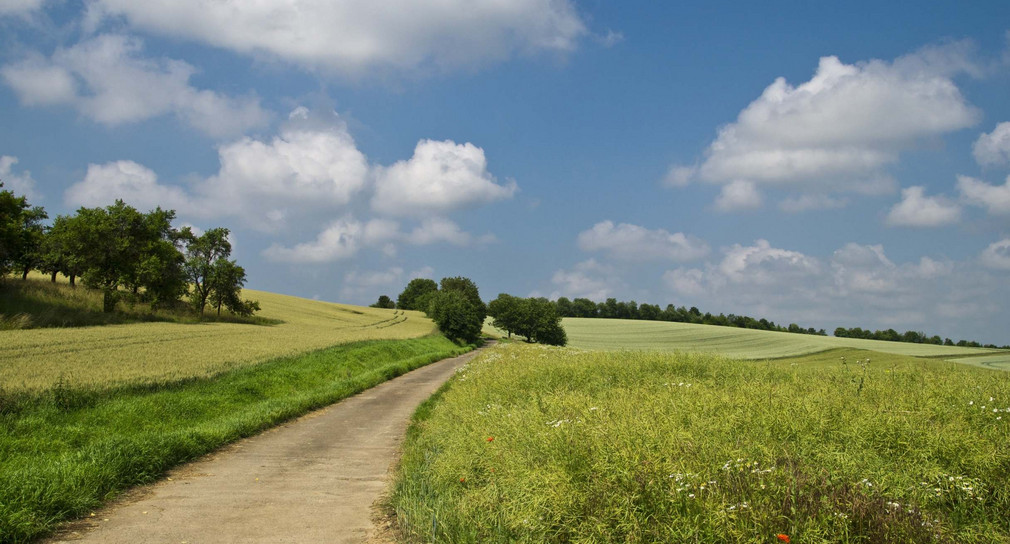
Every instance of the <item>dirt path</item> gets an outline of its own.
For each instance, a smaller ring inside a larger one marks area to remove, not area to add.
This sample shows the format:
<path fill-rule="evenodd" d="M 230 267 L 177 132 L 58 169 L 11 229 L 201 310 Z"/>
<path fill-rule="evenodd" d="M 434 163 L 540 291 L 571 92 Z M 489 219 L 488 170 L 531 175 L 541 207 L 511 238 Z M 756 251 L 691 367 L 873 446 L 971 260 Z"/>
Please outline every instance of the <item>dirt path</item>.
<path fill-rule="evenodd" d="M 364 542 L 376 535 L 372 520 L 372 506 L 386 487 L 388 470 L 395 458 L 414 409 L 477 352 L 427 365 L 341 402 L 222 449 L 198 461 L 175 469 L 163 481 L 137 490 L 85 520 L 74 522 L 51 542 L 126 544 L 149 543 L 337 543 Z"/>

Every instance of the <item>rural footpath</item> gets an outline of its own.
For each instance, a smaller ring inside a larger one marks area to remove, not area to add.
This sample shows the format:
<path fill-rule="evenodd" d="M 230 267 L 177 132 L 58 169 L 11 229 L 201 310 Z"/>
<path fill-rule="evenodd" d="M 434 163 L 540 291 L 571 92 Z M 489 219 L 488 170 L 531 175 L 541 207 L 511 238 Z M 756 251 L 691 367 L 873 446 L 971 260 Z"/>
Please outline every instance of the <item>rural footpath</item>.
<path fill-rule="evenodd" d="M 414 410 L 479 350 L 427 365 L 330 406 L 224 448 L 197 461 L 172 470 L 161 482 L 135 490 L 83 520 L 73 522 L 47 542 L 54 543 L 220 543 L 384 542 L 373 521 L 373 505 L 382 493 Z"/>

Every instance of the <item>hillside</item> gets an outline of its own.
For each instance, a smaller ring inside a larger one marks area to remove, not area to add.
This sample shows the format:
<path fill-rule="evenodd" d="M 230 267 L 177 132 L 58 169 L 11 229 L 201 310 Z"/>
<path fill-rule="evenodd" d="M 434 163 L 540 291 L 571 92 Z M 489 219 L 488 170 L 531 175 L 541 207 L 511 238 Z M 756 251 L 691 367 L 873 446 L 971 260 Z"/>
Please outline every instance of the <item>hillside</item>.
<path fill-rule="evenodd" d="M 337 304 L 245 289 L 242 296 L 259 301 L 262 309 L 257 315 L 282 322 L 275 325 L 258 325 L 227 323 L 141 323 L 92 327 L 0 331 L 0 388 L 11 390 L 34 390 L 46 388 L 59 381 L 67 385 L 106 386 L 125 383 L 156 382 L 213 374 L 229 368 L 307 352 L 338 344 L 361 340 L 415 338 L 435 332 L 434 324 L 420 312 L 379 309 Z"/>
<path fill-rule="evenodd" d="M 606 319 L 564 318 L 563 323 L 569 338 L 569 346 L 583 349 L 604 350 L 643 350 L 697 352 L 711 352 L 737 358 L 758 359 L 789 357 L 810 354 L 836 348 L 849 348 L 920 357 L 941 358 L 954 361 L 1010 370 L 1010 352 L 999 350 L 831 337 L 670 322 Z"/>

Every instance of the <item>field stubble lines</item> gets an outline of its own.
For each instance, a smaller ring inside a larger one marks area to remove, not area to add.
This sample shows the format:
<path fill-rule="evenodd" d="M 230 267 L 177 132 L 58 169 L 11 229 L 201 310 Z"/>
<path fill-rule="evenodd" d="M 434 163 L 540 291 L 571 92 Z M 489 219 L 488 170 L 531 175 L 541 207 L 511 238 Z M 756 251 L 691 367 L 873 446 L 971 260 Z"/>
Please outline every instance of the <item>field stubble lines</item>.
<path fill-rule="evenodd" d="M 413 316 L 404 311 L 348 306 L 244 289 L 244 296 L 260 302 L 262 309 L 259 316 L 283 322 L 269 326 L 229 323 L 178 324 L 174 323 L 143 323 L 60 329 L 55 328 L 0 332 L 0 389 L 44 389 L 61 380 L 92 387 L 103 387 L 134 383 L 147 383 L 213 374 L 225 369 L 360 340 L 417 338 L 434 332 L 434 325 L 420 314 Z"/>

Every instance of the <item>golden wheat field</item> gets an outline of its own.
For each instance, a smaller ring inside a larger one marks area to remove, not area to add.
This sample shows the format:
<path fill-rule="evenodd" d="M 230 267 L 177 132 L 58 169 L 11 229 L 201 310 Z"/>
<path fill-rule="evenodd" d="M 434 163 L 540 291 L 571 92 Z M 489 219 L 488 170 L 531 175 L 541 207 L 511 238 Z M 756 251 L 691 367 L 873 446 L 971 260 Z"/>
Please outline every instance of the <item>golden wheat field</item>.
<path fill-rule="evenodd" d="M 60 381 L 68 385 L 105 387 L 131 383 L 161 382 L 214 374 L 229 368 L 307 352 L 338 344 L 362 340 L 414 338 L 434 333 L 434 324 L 420 312 L 371 308 L 324 302 L 246 289 L 242 297 L 259 301 L 262 309 L 257 315 L 283 322 L 271 326 L 228 323 L 145 323 L 75 328 L 58 328 L 0 331 L 0 388 L 11 390 L 36 390 L 50 387 Z"/>

